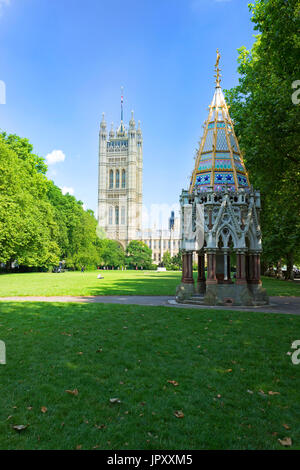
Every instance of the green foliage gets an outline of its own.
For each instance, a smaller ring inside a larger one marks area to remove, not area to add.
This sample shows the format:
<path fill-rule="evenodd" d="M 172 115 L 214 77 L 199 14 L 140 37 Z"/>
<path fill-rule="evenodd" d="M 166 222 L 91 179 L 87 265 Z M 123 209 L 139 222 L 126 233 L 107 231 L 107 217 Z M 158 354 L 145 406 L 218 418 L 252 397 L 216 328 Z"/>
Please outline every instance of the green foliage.
<path fill-rule="evenodd" d="M 98 239 L 96 233 L 97 222 L 92 211 L 83 209 L 82 202 L 69 194 L 63 195 L 60 189 L 45 177 L 47 169 L 44 159 L 34 154 L 32 145 L 26 139 L 13 135 L 2 133 L 0 139 L 0 263 L 6 263 L 8 268 L 15 260 L 20 266 L 33 267 L 50 267 L 58 264 L 59 260 L 65 260 L 67 269 L 80 269 L 83 265 L 87 268 L 95 268 L 100 262 L 100 253 L 97 245 Z"/>
<path fill-rule="evenodd" d="M 55 222 L 53 209 L 47 197 L 47 181 L 43 173 L 32 169 L 32 160 L 20 159 L 0 135 L 0 262 L 5 263 L 9 266 L 11 262 L 16 260 L 20 265 L 33 266 L 46 266 L 59 262 L 59 249 L 56 239 L 58 228 Z"/>
<path fill-rule="evenodd" d="M 162 259 L 163 266 L 167 268 L 167 269 L 171 269 L 171 256 L 169 251 L 166 251 L 163 256 L 163 261 Z"/>
<path fill-rule="evenodd" d="M 182 267 L 182 254 L 181 250 L 180 250 L 177 255 L 176 255 L 171 258 L 170 252 L 168 251 L 165 252 L 163 256 L 163 264 L 167 269 L 168 270 L 172 271 L 181 269 Z"/>
<path fill-rule="evenodd" d="M 100 257 L 100 264 L 105 266 L 112 267 L 120 267 L 125 265 L 125 255 L 123 247 L 115 240 L 105 239 L 99 239 L 97 242 L 97 246 L 99 251 Z"/>
<path fill-rule="evenodd" d="M 132 268 L 138 267 L 138 268 L 142 267 L 143 269 L 147 269 L 151 268 L 152 264 L 152 251 L 144 242 L 140 241 L 132 240 L 128 245 L 126 249 L 127 257 L 126 263 Z"/>
<path fill-rule="evenodd" d="M 258 33 L 254 45 L 249 52 L 245 47 L 239 48 L 238 69 L 240 77 L 238 86 L 226 92 L 228 102 L 231 106 L 231 115 L 235 122 L 235 128 L 240 140 L 240 145 L 245 155 L 245 161 L 252 185 L 261 190 L 262 200 L 262 217 L 261 221 L 264 245 L 264 264 L 277 263 L 281 258 L 291 266 L 300 256 L 300 107 L 292 103 L 293 82 L 300 79 L 300 35 L 300 0 L 257 0 L 254 4 L 249 5 L 253 22 Z"/>

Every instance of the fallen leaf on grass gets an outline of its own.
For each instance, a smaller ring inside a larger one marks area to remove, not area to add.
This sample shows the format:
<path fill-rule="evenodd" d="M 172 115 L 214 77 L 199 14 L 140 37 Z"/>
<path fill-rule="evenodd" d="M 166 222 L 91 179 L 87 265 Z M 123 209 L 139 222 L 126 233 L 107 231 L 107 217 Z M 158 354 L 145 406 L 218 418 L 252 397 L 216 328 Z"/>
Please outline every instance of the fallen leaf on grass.
<path fill-rule="evenodd" d="M 268 394 L 271 395 L 280 395 L 280 393 L 279 392 L 269 391 L 268 390 Z"/>
<path fill-rule="evenodd" d="M 278 442 L 283 446 L 290 446 L 292 445 L 292 441 L 290 437 L 286 437 L 283 439 L 278 439 Z"/>
<path fill-rule="evenodd" d="M 167 382 L 175 386 L 175 387 L 179 385 L 177 381 L 173 380 L 168 380 Z"/>
<path fill-rule="evenodd" d="M 73 389 L 75 390 L 65 390 L 65 392 L 72 395 L 77 396 L 79 392 L 78 393 L 78 389 Z"/>
<path fill-rule="evenodd" d="M 17 431 L 17 432 L 21 432 L 25 430 L 26 428 L 27 430 L 28 425 L 17 425 L 13 426 L 13 429 Z"/>
<path fill-rule="evenodd" d="M 95 424 L 95 427 L 98 429 L 102 429 L 106 428 L 106 425 L 104 424 L 99 425 Z"/>
<path fill-rule="evenodd" d="M 283 424 L 283 427 L 288 430 L 290 429 L 290 426 L 286 424 Z"/>
<path fill-rule="evenodd" d="M 42 406 L 41 408 L 41 412 L 44 413 L 46 413 L 48 411 L 47 408 L 48 407 Z"/>
<path fill-rule="evenodd" d="M 109 402 L 114 404 L 115 403 L 121 403 L 121 400 L 118 398 L 110 398 Z"/>
<path fill-rule="evenodd" d="M 184 418 L 184 413 L 180 410 L 174 412 L 175 417 L 180 418 Z"/>

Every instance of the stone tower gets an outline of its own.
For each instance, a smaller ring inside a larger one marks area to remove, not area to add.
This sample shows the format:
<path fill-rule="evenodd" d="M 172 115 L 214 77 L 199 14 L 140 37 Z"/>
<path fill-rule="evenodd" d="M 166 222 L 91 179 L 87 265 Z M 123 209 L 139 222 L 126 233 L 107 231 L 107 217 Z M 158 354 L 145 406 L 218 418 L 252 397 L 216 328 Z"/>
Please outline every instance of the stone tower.
<path fill-rule="evenodd" d="M 131 240 L 140 238 L 142 227 L 142 172 L 143 168 L 142 133 L 139 121 L 137 129 L 132 110 L 128 129 L 126 131 L 123 120 L 123 96 L 121 96 L 121 122 L 116 132 L 114 131 L 113 124 L 108 135 L 104 112 L 100 123 L 99 142 L 98 209 L 98 224 L 105 232 L 107 237 L 119 241 L 125 248 Z"/>

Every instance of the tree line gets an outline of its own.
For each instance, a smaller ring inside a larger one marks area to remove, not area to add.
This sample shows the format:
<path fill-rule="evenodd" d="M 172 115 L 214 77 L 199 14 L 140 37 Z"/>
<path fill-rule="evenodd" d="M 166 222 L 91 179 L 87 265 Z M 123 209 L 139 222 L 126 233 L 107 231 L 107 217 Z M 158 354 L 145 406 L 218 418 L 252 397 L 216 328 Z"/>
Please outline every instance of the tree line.
<path fill-rule="evenodd" d="M 92 210 L 84 210 L 82 201 L 69 194 L 65 194 L 46 176 L 47 166 L 44 159 L 34 153 L 33 148 L 28 139 L 2 132 L 0 136 L 0 262 L 2 270 L 9 271 L 14 268 L 22 271 L 29 270 L 50 270 L 63 261 L 65 267 L 69 269 L 94 268 L 98 266 L 139 268 L 152 269 L 152 252 L 145 244 L 139 241 L 132 241 L 125 251 L 117 241 L 106 239 L 103 233 L 97 234 L 97 222 Z"/>
<path fill-rule="evenodd" d="M 250 51 L 243 47 L 239 49 L 238 63 L 239 81 L 237 86 L 225 92 L 230 107 L 230 111 L 245 159 L 251 183 L 255 188 L 260 189 L 262 198 L 262 211 L 261 222 L 263 237 L 263 270 L 270 272 L 275 270 L 280 277 L 283 264 L 287 265 L 287 279 L 293 279 L 293 265 L 300 262 L 300 81 L 300 0 L 257 0 L 249 6 L 256 33 L 255 41 Z M 299 92 L 294 92 L 298 82 Z"/>

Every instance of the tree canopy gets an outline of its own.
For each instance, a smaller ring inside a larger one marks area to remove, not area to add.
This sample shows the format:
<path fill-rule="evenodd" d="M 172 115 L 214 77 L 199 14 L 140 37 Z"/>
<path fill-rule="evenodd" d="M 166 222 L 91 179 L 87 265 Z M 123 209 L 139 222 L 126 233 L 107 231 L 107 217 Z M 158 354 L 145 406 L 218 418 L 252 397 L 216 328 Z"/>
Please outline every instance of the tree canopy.
<path fill-rule="evenodd" d="M 240 47 L 238 59 L 239 84 L 225 93 L 231 108 L 230 110 L 245 158 L 251 184 L 262 192 L 262 217 L 261 222 L 263 234 L 264 251 L 263 260 L 266 265 L 285 261 L 288 265 L 288 276 L 292 277 L 293 262 L 300 260 L 300 106 L 293 103 L 292 98 L 296 81 L 300 79 L 300 0 L 257 0 L 249 6 L 256 34 L 252 50 Z"/>

